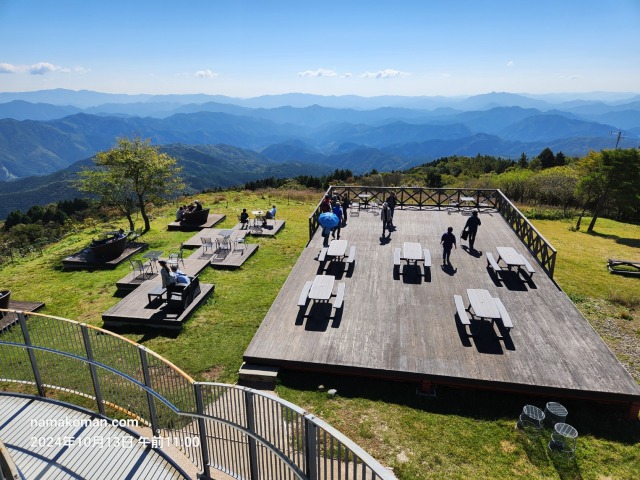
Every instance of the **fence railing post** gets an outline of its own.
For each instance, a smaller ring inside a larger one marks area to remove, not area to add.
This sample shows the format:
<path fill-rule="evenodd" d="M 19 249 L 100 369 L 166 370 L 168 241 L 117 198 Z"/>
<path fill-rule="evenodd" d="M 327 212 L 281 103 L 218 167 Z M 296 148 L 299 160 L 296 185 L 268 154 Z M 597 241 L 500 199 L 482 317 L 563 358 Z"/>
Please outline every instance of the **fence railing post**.
<path fill-rule="evenodd" d="M 206 479 L 212 479 L 211 475 L 209 453 L 207 437 L 206 425 L 205 421 L 202 417 L 198 417 L 198 424 L 200 440 L 201 453 L 203 461 L 203 471 Z M 196 410 L 199 415 L 204 415 L 204 406 L 202 396 L 201 385 L 197 383 L 194 383 L 194 390 L 196 402 Z"/>
<path fill-rule="evenodd" d="M 146 392 L 153 435 L 158 437 L 159 433 L 159 430 L 157 422 L 154 399 L 153 395 L 148 391 Z M 138 349 L 140 356 L 142 369 L 145 386 L 153 390 L 151 383 L 149 374 L 147 358 L 145 349 L 140 345 Z"/>
<path fill-rule="evenodd" d="M 317 480 L 317 427 L 309 418 L 305 417 L 304 419 L 305 431 L 305 457 L 307 470 L 305 472 L 310 480 Z"/>
<path fill-rule="evenodd" d="M 105 410 L 101 394 L 100 386 L 96 368 L 93 362 L 94 361 L 91 344 L 86 324 L 81 324 L 80 326 L 85 346 L 87 357 L 89 361 L 89 367 L 91 376 L 98 409 L 101 415 L 105 415 Z"/>
<path fill-rule="evenodd" d="M 23 311 L 18 311 L 17 313 L 23 336 L 24 340 L 24 344 L 26 345 L 29 358 L 37 388 L 39 396 L 44 397 L 45 394 L 35 354 L 31 347 L 32 345 L 29 332 L 26 323 L 26 317 Z"/>
<path fill-rule="evenodd" d="M 244 394 L 247 428 L 251 432 L 255 434 L 255 415 L 253 401 L 254 394 L 250 390 L 245 390 Z M 258 480 L 259 478 L 256 441 L 254 437 L 248 436 L 249 456 L 251 476 L 251 480 Z"/>

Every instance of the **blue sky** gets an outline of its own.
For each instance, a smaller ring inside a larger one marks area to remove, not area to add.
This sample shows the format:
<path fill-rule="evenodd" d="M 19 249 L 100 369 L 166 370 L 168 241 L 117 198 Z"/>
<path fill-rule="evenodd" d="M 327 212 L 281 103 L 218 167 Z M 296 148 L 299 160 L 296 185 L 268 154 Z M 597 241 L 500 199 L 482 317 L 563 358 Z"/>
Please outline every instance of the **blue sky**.
<path fill-rule="evenodd" d="M 28 91 L 54 88 L 83 89 L 114 93 L 205 93 L 243 97 L 294 92 L 328 95 L 468 95 L 498 91 L 518 93 L 589 92 L 640 92 L 640 0 L 596 1 L 591 0 L 487 1 L 460 0 L 436 1 L 232 0 L 154 0 L 0 0 L 0 91 Z"/>

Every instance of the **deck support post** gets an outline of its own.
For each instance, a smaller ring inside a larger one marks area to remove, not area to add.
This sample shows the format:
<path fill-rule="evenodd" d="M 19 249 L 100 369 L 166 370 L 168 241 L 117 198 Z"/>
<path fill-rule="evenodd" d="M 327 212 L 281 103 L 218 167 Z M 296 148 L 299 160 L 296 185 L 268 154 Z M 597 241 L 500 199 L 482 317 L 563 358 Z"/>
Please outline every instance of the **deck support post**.
<path fill-rule="evenodd" d="M 251 432 L 255 434 L 255 418 L 253 398 L 254 394 L 248 389 L 244 389 L 244 395 L 247 429 Z M 256 441 L 254 437 L 248 435 L 249 457 L 251 476 L 251 480 L 259 480 L 259 476 L 257 460 L 257 452 Z"/>
<path fill-rule="evenodd" d="M 317 426 L 305 416 L 304 420 L 305 432 L 305 458 L 306 470 L 305 472 L 309 480 L 317 480 L 318 476 L 317 475 Z"/>
<path fill-rule="evenodd" d="M 80 325 L 84 342 L 87 358 L 89 361 L 89 367 L 96 400 L 99 413 L 104 416 L 105 412 L 98 376 L 94 361 L 91 344 L 86 324 L 82 324 Z"/>
<path fill-rule="evenodd" d="M 24 340 L 25 346 L 26 346 L 35 381 L 39 396 L 45 397 L 45 392 L 43 387 L 40 373 L 34 351 L 31 347 L 32 345 L 29 332 L 26 323 L 26 317 L 23 311 L 18 311 L 17 314 Z"/>
<path fill-rule="evenodd" d="M 204 478 L 211 479 L 211 474 L 209 453 L 208 446 L 206 426 L 205 420 L 201 417 L 205 415 L 202 397 L 201 383 L 194 383 L 194 391 L 195 395 L 197 412 L 200 416 L 198 418 L 198 424 L 200 441 L 201 453 L 203 461 L 203 466 Z"/>
<path fill-rule="evenodd" d="M 635 421 L 639 420 L 640 410 L 640 401 L 638 402 L 632 402 L 629 407 L 628 413 L 628 417 L 626 417 L 630 420 Z"/>
<path fill-rule="evenodd" d="M 159 436 L 159 431 L 155 408 L 154 398 L 152 394 L 148 391 L 146 392 L 149 409 L 150 418 L 152 430 L 154 436 Z M 148 364 L 145 347 L 139 345 L 139 351 L 144 381 L 144 383 L 149 389 L 153 389 L 149 375 Z"/>

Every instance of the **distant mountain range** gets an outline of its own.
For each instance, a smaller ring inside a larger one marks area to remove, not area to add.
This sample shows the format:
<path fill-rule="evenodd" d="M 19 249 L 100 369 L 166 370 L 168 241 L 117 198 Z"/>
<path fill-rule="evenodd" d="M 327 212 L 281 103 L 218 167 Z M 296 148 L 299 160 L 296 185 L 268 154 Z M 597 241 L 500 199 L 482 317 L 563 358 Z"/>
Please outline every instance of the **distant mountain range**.
<path fill-rule="evenodd" d="M 523 153 L 532 158 L 547 147 L 571 156 L 615 146 L 618 131 L 623 130 L 622 147 L 638 146 L 640 142 L 640 96 L 632 94 L 547 95 L 541 96 L 494 93 L 469 97 L 367 97 L 350 96 L 328 97 L 303 94 L 274 95 L 245 99 L 204 95 L 118 95 L 86 91 L 51 90 L 19 93 L 0 92 L 0 180 L 13 180 L 12 191 L 20 184 L 26 192 L 39 183 L 32 176 L 73 174 L 76 162 L 89 160 L 96 152 L 114 147 L 117 137 L 138 135 L 173 152 L 185 166 L 190 186 L 195 189 L 232 185 L 267 176 L 293 176 L 301 173 L 322 174 L 337 168 L 348 168 L 358 174 L 371 170 L 400 170 L 446 156 L 484 154 L 516 159 Z M 8 190 L 0 181 L 0 196 Z M 18 180 L 30 177 L 25 185 Z"/>

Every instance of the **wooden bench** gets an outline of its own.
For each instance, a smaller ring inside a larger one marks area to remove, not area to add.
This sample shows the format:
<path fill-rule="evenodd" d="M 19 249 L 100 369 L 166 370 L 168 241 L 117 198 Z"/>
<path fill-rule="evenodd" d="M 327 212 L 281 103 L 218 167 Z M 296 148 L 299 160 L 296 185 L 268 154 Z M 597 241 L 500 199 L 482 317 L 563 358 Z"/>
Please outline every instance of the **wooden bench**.
<path fill-rule="evenodd" d="M 317 259 L 319 262 L 323 262 L 325 261 L 328 249 L 328 247 L 323 247 L 320 252 Z"/>
<path fill-rule="evenodd" d="M 394 266 L 400 266 L 401 262 L 401 250 L 398 246 L 398 248 L 395 248 L 393 252 L 393 260 Z"/>
<path fill-rule="evenodd" d="M 460 320 L 463 325 L 470 325 L 471 323 L 470 317 L 468 316 L 467 311 L 464 305 L 462 297 L 459 295 L 454 295 L 454 300 L 456 307 L 457 313 Z"/>
<path fill-rule="evenodd" d="M 487 262 L 487 266 L 491 266 L 491 267 L 495 272 L 499 272 L 502 270 L 495 258 L 491 252 L 486 252 Z"/>
<path fill-rule="evenodd" d="M 428 249 L 424 249 L 423 251 L 424 257 L 424 266 L 430 268 L 432 265 L 430 252 Z"/>
<path fill-rule="evenodd" d="M 501 316 L 501 320 L 504 327 L 508 331 L 513 328 L 513 324 L 507 311 L 500 299 L 496 297 L 493 297 L 495 303 Z"/>
<path fill-rule="evenodd" d="M 335 300 L 334 301 L 333 306 L 335 309 L 339 309 L 342 307 L 344 299 L 345 289 L 345 283 L 341 281 L 338 285 L 338 288 Z"/>
<path fill-rule="evenodd" d="M 148 300 L 151 304 L 154 299 L 159 298 L 162 300 L 162 296 L 167 292 L 167 289 L 161 285 L 158 285 L 152 290 L 148 292 Z"/>
<path fill-rule="evenodd" d="M 535 272 L 535 271 L 533 268 L 524 256 L 525 255 L 520 254 L 520 258 L 521 258 L 524 264 L 522 268 L 524 268 L 528 273 L 530 278 Z"/>
<path fill-rule="evenodd" d="M 300 294 L 297 304 L 298 306 L 303 307 L 306 305 L 308 297 L 309 292 L 313 284 L 313 282 L 311 281 L 307 281 L 304 286 Z"/>
<path fill-rule="evenodd" d="M 351 246 L 350 249 L 348 256 L 345 261 L 347 263 L 353 263 L 355 260 L 356 252 L 356 248 L 355 246 Z"/>

